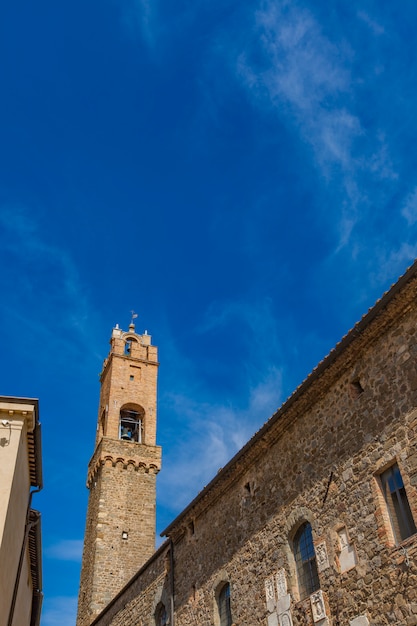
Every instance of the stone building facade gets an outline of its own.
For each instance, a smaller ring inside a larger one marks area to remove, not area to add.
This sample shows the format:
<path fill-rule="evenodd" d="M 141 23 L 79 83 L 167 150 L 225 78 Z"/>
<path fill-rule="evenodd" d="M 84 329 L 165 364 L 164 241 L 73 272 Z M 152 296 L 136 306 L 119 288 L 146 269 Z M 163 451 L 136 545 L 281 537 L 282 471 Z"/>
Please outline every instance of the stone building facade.
<path fill-rule="evenodd" d="M 345 626 L 417 625 L 417 266 L 416 262 L 326 357 L 272 417 L 165 530 L 166 541 L 94 620 L 94 626 Z"/>
<path fill-rule="evenodd" d="M 142 335 L 136 334 L 133 321 L 127 333 L 114 327 L 110 343 L 110 352 L 104 363 L 100 377 L 101 385 L 95 450 L 88 467 L 87 486 L 90 490 L 83 553 L 77 625 L 87 626 L 155 551 L 155 538 L 156 475 L 160 469 L 161 459 L 161 450 L 156 444 L 156 420 L 157 348 L 151 345 L 151 337 L 146 333 Z"/>

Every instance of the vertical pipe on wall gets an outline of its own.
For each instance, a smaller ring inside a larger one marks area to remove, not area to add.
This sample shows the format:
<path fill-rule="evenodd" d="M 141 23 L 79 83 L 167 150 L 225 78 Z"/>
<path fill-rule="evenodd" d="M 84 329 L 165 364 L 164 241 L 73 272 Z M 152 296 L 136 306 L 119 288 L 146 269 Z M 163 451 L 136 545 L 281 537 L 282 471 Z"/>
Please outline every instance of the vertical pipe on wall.
<path fill-rule="evenodd" d="M 175 592 L 174 585 L 175 580 L 174 573 L 174 556 L 173 549 L 174 551 L 174 546 L 172 538 L 170 538 L 170 606 L 171 622 L 171 626 L 175 626 L 174 601 L 174 590 Z"/>

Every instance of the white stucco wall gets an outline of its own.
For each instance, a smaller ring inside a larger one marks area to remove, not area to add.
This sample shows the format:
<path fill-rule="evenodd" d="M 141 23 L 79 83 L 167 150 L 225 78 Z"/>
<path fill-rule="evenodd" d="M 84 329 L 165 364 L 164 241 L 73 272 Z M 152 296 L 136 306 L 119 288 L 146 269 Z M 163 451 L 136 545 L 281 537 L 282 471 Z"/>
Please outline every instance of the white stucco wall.
<path fill-rule="evenodd" d="M 8 425 L 3 425 L 0 420 L 0 565 L 0 626 L 6 626 L 10 608 L 24 534 L 25 523 L 29 497 L 30 485 L 26 429 L 26 419 L 14 416 Z M 22 575 L 28 578 L 27 559 L 22 570 Z M 21 597 L 22 606 L 27 603 L 25 596 L 28 592 Z M 29 624 L 28 620 L 14 623 L 21 625 Z M 22 594 L 25 589 L 22 585 Z M 24 586 L 28 588 L 27 581 Z"/>
<path fill-rule="evenodd" d="M 32 602 L 33 591 L 32 588 L 32 580 L 30 575 L 29 556 L 28 550 L 26 547 L 26 552 L 21 574 L 17 598 L 13 619 L 12 626 L 16 626 L 29 625 L 31 616 Z"/>

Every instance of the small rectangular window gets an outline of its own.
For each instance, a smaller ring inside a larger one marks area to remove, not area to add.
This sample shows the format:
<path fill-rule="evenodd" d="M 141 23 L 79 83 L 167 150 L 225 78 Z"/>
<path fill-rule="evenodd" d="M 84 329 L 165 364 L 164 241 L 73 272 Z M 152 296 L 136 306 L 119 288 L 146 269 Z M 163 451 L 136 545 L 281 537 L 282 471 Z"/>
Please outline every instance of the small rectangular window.
<path fill-rule="evenodd" d="M 381 484 L 390 519 L 396 543 L 399 543 L 417 532 L 417 531 L 408 500 L 403 481 L 398 465 L 394 464 L 380 475 Z"/>
<path fill-rule="evenodd" d="M 134 379 L 135 381 L 140 382 L 141 380 L 141 366 L 131 365 L 130 366 L 129 370 L 130 380 Z"/>

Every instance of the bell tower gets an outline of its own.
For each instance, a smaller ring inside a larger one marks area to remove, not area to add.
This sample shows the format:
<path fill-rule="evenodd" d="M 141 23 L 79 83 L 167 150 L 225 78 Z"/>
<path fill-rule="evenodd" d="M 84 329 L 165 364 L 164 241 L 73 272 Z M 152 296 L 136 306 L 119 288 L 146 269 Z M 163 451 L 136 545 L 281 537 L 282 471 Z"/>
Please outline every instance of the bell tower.
<path fill-rule="evenodd" d="M 104 362 L 100 378 L 101 386 L 95 450 L 88 467 L 87 486 L 90 492 L 89 497 L 84 545 L 78 606 L 77 626 L 88 626 L 153 553 L 155 548 L 156 477 L 161 465 L 161 448 L 156 445 L 156 408 L 158 360 L 156 347 L 151 345 L 151 336 L 146 333 L 140 335 L 136 333 L 133 317 L 128 332 L 123 332 L 117 324 L 112 332 L 109 355 Z"/>

